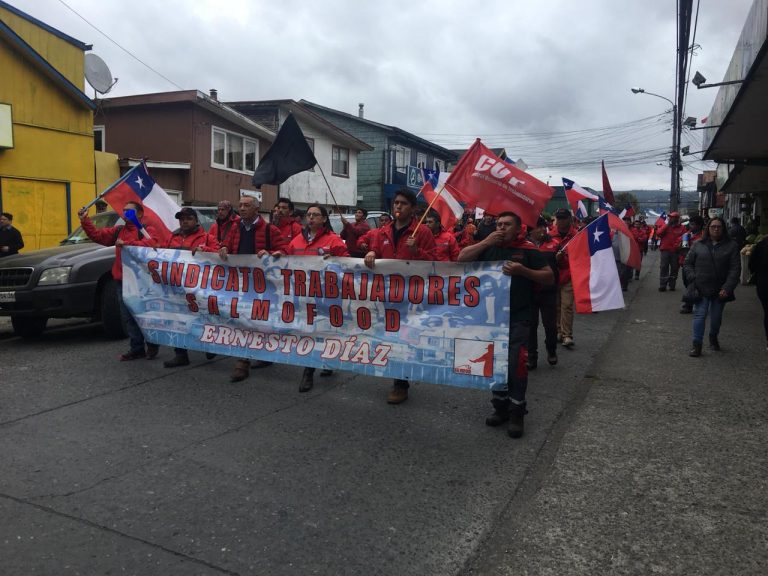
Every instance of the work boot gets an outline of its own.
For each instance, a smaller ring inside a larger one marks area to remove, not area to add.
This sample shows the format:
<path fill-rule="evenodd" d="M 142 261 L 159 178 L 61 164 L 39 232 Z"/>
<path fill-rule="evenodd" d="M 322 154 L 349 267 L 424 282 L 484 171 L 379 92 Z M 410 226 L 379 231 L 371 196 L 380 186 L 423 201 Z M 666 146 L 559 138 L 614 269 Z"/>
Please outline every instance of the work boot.
<path fill-rule="evenodd" d="M 264 368 L 272 365 L 274 363 L 270 361 L 256 360 L 249 365 L 253 368 L 256 369 Z"/>
<path fill-rule="evenodd" d="M 304 368 L 301 381 L 300 380 L 299 392 L 301 393 L 310 391 L 313 387 L 313 377 L 315 369 L 313 368 Z"/>
<path fill-rule="evenodd" d="M 210 360 L 215 358 L 217 353 L 207 352 L 205 354 L 206 359 Z"/>
<path fill-rule="evenodd" d="M 694 341 L 693 344 L 692 348 L 689 353 L 690 358 L 691 357 L 700 357 L 702 352 L 702 344 L 703 343 Z"/>
<path fill-rule="evenodd" d="M 322 369 L 320 372 L 320 376 L 323 377 L 327 377 L 332 375 L 333 374 L 333 370 L 329 369 Z"/>
<path fill-rule="evenodd" d="M 405 402 L 408 398 L 408 391 L 409 385 L 407 380 L 395 379 L 393 385 L 388 394 L 387 401 L 390 404 L 399 404 Z"/>
<path fill-rule="evenodd" d="M 139 350 L 131 350 L 125 353 L 120 356 L 120 361 L 130 361 L 146 357 L 146 354 L 143 348 Z"/>
<path fill-rule="evenodd" d="M 500 426 L 509 420 L 509 409 L 510 401 L 506 398 L 494 396 L 491 401 L 494 408 L 493 413 L 486 418 L 485 422 L 487 426 L 494 427 Z"/>
<path fill-rule="evenodd" d="M 563 338 L 563 342 L 562 345 L 567 348 L 572 348 L 576 344 L 575 343 L 572 337 L 567 336 Z"/>
<path fill-rule="evenodd" d="M 184 352 L 177 352 L 174 357 L 170 360 L 164 362 L 164 367 L 169 368 L 173 368 L 190 365 L 188 354 L 185 350 Z"/>
<path fill-rule="evenodd" d="M 230 382 L 239 382 L 245 380 L 249 375 L 250 366 L 251 364 L 249 360 L 237 360 L 235 367 L 232 372 L 230 378 Z"/>
<path fill-rule="evenodd" d="M 530 354 L 529 352 L 528 358 L 526 362 L 526 366 L 528 370 L 535 370 L 537 367 L 537 354 Z"/>
<path fill-rule="evenodd" d="M 714 336 L 710 335 L 709 338 L 709 346 L 711 350 L 716 351 L 721 351 L 721 348 L 717 336 Z"/>
<path fill-rule="evenodd" d="M 156 358 L 159 352 L 159 345 L 150 343 L 146 343 L 146 359 L 150 360 Z"/>
<path fill-rule="evenodd" d="M 558 362 L 558 358 L 556 352 L 549 352 L 547 358 L 548 364 L 552 366 L 556 365 Z"/>
<path fill-rule="evenodd" d="M 509 410 L 509 419 L 507 433 L 512 438 L 519 438 L 523 436 L 524 432 L 524 416 L 527 412 L 524 404 L 519 404 L 511 403 Z"/>

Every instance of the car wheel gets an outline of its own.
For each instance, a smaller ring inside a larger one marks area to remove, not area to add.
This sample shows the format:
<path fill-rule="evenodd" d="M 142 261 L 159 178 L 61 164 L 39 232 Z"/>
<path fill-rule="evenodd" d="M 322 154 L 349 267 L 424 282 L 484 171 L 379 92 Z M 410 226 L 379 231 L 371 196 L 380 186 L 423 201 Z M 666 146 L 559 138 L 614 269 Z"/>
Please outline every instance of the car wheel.
<path fill-rule="evenodd" d="M 119 284 L 115 281 L 110 279 L 104 283 L 101 293 L 100 302 L 100 314 L 105 334 L 110 338 L 119 339 L 126 337 L 126 332 L 120 311 L 119 301 L 117 292 L 120 288 Z"/>
<path fill-rule="evenodd" d="M 18 317 L 12 316 L 11 319 L 13 329 L 16 335 L 25 338 L 35 338 L 41 335 L 45 329 L 48 319 L 47 317 Z"/>

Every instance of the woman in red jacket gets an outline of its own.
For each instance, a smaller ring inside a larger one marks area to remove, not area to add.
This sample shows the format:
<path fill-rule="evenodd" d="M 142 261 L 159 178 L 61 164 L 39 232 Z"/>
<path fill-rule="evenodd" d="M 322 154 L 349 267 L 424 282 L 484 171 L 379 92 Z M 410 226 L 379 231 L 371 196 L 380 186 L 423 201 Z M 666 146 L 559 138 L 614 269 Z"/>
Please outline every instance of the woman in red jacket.
<path fill-rule="evenodd" d="M 318 204 L 312 204 L 307 209 L 305 214 L 308 224 L 301 234 L 294 237 L 284 251 L 287 255 L 296 256 L 349 256 L 347 245 L 332 229 L 329 221 L 327 208 Z M 312 389 L 315 367 L 305 367 L 299 387 L 299 392 L 306 392 Z M 327 376 L 331 374 L 332 370 L 321 370 L 321 376 Z"/>

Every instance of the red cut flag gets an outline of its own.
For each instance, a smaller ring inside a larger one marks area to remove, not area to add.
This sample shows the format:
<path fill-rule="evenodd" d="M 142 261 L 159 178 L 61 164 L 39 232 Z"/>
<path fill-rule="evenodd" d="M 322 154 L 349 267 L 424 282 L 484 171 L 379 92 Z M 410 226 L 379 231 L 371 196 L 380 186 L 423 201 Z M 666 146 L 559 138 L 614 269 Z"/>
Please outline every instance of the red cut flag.
<path fill-rule="evenodd" d="M 615 206 L 615 201 L 614 196 L 608 177 L 605 167 L 604 161 L 602 161 L 602 174 L 603 192 L 603 196 L 608 203 Z"/>
<path fill-rule="evenodd" d="M 505 211 L 511 211 L 518 215 L 524 224 L 534 227 L 540 214 L 554 193 L 551 187 L 530 175 L 503 161 L 477 139 L 460 160 L 445 184 L 445 188 L 450 191 L 457 200 L 465 203 L 469 209 L 480 207 L 490 214 L 497 215 Z"/>

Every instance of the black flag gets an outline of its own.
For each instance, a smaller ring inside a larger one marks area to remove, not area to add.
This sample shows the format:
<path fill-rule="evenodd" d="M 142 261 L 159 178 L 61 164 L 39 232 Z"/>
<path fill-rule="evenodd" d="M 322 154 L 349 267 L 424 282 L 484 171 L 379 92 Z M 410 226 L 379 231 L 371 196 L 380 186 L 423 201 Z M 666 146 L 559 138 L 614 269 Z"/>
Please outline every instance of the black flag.
<path fill-rule="evenodd" d="M 264 184 L 279 185 L 296 173 L 310 169 L 317 163 L 312 150 L 309 146 L 298 124 L 291 113 L 289 114 L 278 132 L 274 141 L 261 160 L 252 178 L 253 185 L 258 189 Z"/>

